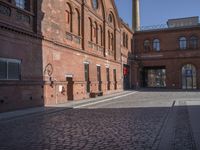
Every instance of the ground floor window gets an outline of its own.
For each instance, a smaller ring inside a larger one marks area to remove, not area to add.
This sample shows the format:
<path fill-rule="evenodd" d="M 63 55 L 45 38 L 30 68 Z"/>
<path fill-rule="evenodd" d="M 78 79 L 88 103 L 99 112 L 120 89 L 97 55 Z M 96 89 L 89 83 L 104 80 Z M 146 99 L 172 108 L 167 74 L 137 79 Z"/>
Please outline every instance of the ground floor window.
<path fill-rule="evenodd" d="M 107 90 L 110 90 L 110 69 L 108 68 L 106 68 L 106 72 L 107 80 Z"/>
<path fill-rule="evenodd" d="M 197 84 L 196 73 L 196 69 L 194 65 L 188 64 L 182 67 L 182 89 L 197 89 Z"/>
<path fill-rule="evenodd" d="M 90 91 L 90 83 L 89 70 L 89 64 L 85 63 L 84 66 L 85 75 L 86 87 L 86 92 L 89 93 Z"/>
<path fill-rule="evenodd" d="M 113 69 L 113 73 L 114 85 L 114 89 L 117 90 L 117 73 L 116 69 Z"/>
<path fill-rule="evenodd" d="M 163 68 L 144 68 L 143 73 L 143 86 L 145 87 L 160 88 L 166 87 L 166 70 L 163 66 Z"/>
<path fill-rule="evenodd" d="M 97 66 L 97 73 L 98 87 L 98 91 L 102 91 L 102 82 L 101 79 L 102 81 L 101 76 L 101 66 Z"/>
<path fill-rule="evenodd" d="M 0 80 L 19 80 L 21 75 L 20 72 L 20 67 L 21 61 L 19 60 L 14 59 L 10 59 L 0 58 Z"/>

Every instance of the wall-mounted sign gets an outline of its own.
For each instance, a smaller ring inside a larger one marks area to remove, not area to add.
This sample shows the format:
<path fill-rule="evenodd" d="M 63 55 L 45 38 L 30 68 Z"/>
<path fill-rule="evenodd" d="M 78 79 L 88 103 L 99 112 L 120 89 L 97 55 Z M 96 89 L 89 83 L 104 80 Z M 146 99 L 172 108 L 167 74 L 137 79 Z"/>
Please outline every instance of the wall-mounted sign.
<path fill-rule="evenodd" d="M 68 78 L 66 77 L 70 78 L 73 78 L 73 74 L 66 74 L 65 77 Z"/>
<path fill-rule="evenodd" d="M 185 69 L 185 73 L 186 77 L 192 77 L 193 75 L 193 73 L 191 69 L 187 69 L 186 71 Z"/>

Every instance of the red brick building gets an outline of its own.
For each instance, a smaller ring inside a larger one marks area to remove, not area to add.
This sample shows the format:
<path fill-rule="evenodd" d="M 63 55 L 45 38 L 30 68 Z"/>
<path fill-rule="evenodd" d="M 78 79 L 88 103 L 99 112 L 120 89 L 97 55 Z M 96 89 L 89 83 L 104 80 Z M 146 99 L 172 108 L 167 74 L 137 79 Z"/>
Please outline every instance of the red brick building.
<path fill-rule="evenodd" d="M 79 100 L 100 95 L 104 95 L 120 91 L 124 89 L 144 87 L 149 87 L 185 89 L 200 89 L 200 83 L 199 75 L 200 69 L 200 50 L 199 46 L 200 28 L 199 23 L 193 26 L 190 25 L 179 27 L 174 26 L 174 21 L 179 24 L 180 22 L 176 20 L 169 20 L 167 28 L 154 30 L 137 31 L 139 24 L 139 0 L 133 0 L 133 31 L 120 19 L 115 5 L 114 0 L 66 0 L 62 1 L 52 0 L 0 0 L 0 112 L 16 109 L 46 105 L 64 103 L 70 100 Z M 181 19 L 181 21 L 188 23 L 188 19 Z M 191 18 L 193 22 L 197 18 Z"/>
<path fill-rule="evenodd" d="M 164 28 L 158 28 L 142 30 L 138 31 L 133 35 L 134 39 L 134 62 L 132 65 L 132 71 L 134 72 L 133 81 L 133 86 L 138 88 L 139 87 L 163 88 L 172 89 L 200 89 L 200 80 L 199 76 L 200 72 L 200 34 L 200 26 L 199 22 L 198 17 L 187 18 L 173 19 L 168 21 L 168 26 Z"/>
<path fill-rule="evenodd" d="M 131 46 L 132 32 L 120 19 L 115 5 L 114 0 L 72 0 L 59 1 L 55 0 L 0 0 L 0 80 L 0 111 L 51 104 L 65 103 L 69 100 L 78 100 L 88 98 L 96 94 L 103 95 L 123 90 L 123 66 L 128 64 L 128 56 L 131 51 Z M 126 34 L 123 43 L 121 43 L 123 34 Z M 127 74 L 125 78 L 130 78 Z M 121 55 L 123 55 L 123 64 L 122 59 Z"/>

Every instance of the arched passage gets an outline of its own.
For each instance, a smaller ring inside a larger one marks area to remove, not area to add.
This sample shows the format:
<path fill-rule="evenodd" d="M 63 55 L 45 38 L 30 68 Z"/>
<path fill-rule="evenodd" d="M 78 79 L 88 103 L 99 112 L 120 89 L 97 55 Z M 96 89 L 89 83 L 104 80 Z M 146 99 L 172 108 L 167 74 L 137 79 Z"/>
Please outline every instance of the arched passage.
<path fill-rule="evenodd" d="M 182 69 L 182 89 L 197 89 L 197 80 L 196 76 L 197 72 L 196 71 L 196 67 L 194 65 L 190 64 L 187 64 L 183 66 Z"/>

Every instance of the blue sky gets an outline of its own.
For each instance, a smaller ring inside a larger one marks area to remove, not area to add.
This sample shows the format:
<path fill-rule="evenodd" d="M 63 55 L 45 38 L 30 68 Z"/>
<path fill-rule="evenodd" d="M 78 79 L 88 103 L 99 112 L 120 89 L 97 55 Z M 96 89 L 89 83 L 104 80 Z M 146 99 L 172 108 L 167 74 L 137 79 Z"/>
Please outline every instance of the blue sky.
<path fill-rule="evenodd" d="M 200 16 L 200 0 L 140 0 L 140 8 L 141 22 L 141 26 L 146 26 L 153 25 L 164 24 L 166 23 L 168 19 L 179 18 L 194 16 Z M 115 0 L 118 10 L 120 16 L 131 28 L 132 20 L 132 15 L 131 17 L 132 11 L 132 0 Z"/>

